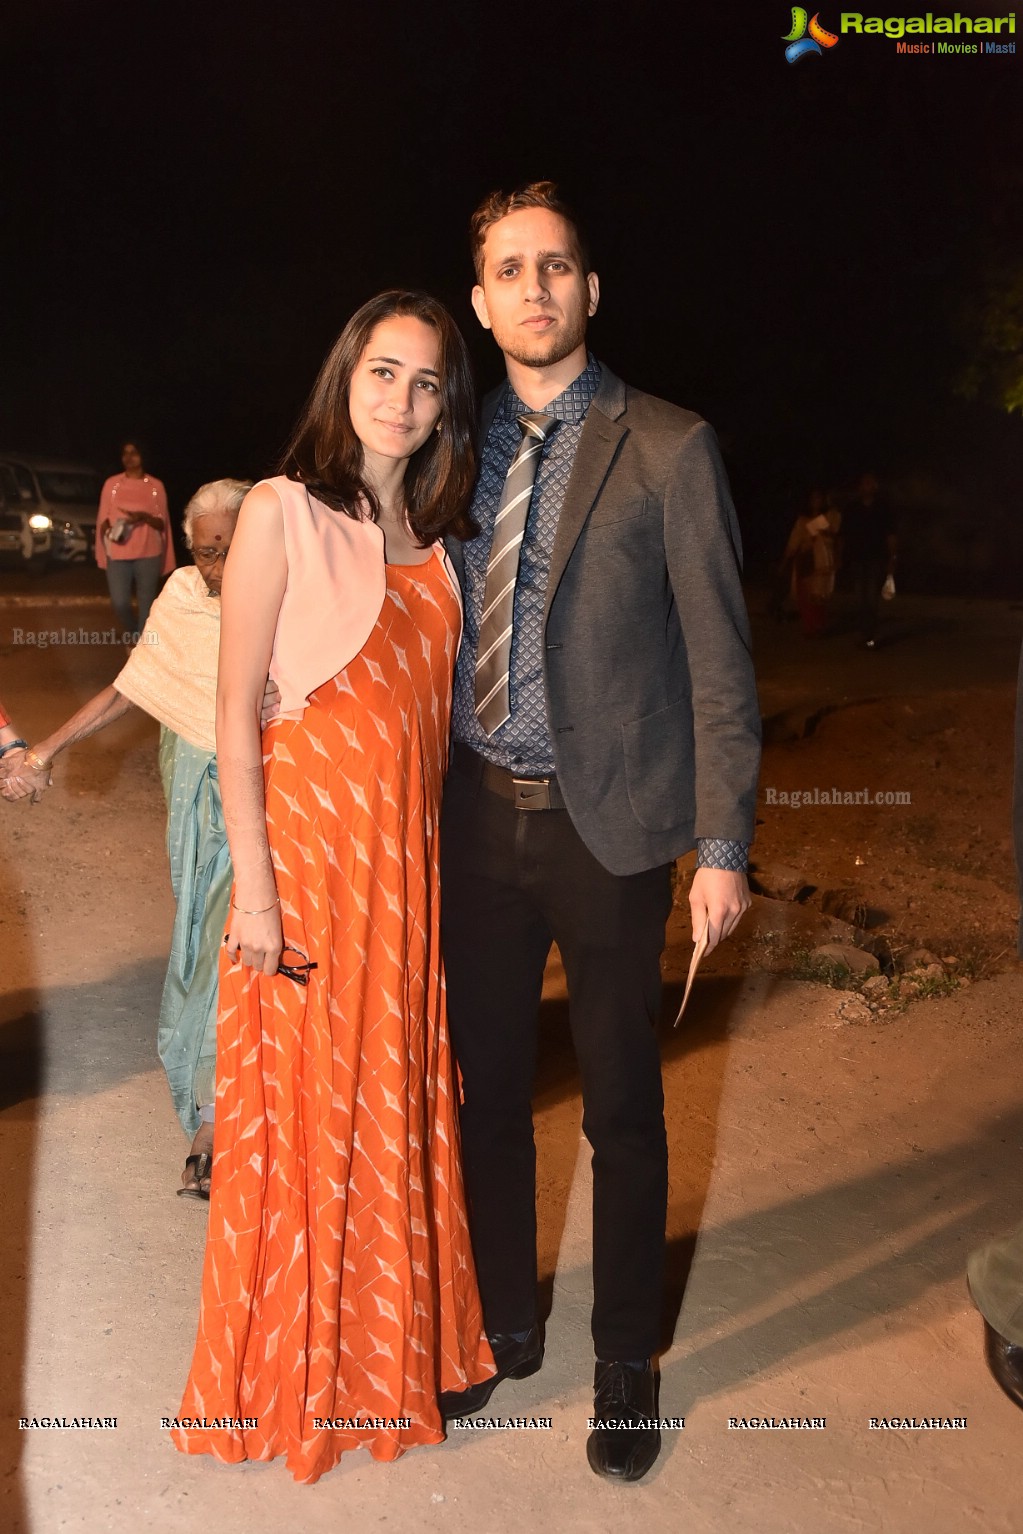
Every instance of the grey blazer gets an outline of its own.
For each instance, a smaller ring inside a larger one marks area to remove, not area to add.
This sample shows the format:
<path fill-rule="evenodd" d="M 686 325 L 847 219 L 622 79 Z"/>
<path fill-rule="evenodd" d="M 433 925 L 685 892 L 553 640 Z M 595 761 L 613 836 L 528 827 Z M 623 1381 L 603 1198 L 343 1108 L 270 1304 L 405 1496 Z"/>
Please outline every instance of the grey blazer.
<path fill-rule="evenodd" d="M 737 521 L 715 435 L 701 417 L 631 388 L 604 368 L 601 385 L 585 420 L 558 525 L 546 592 L 544 661 L 548 718 L 559 781 L 571 819 L 588 848 L 611 873 L 626 875 L 672 861 L 705 836 L 752 842 L 759 761 L 760 724 L 745 606 L 740 585 L 741 544 Z M 480 438 L 485 441 L 501 391 L 484 401 Z M 452 559 L 464 585 L 461 545 L 451 542 Z"/>

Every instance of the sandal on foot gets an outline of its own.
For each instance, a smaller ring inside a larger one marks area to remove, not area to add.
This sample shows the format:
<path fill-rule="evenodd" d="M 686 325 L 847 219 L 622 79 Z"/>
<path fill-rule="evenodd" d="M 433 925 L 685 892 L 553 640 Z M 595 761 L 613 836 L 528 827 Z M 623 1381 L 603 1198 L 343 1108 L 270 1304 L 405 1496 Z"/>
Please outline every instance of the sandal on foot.
<path fill-rule="evenodd" d="M 186 1173 L 191 1169 L 191 1180 L 195 1186 L 182 1185 L 176 1191 L 179 1196 L 206 1201 L 210 1200 L 209 1183 L 212 1166 L 212 1155 L 207 1152 L 189 1155 L 186 1159 L 185 1166 Z M 201 1186 L 205 1180 L 207 1184 L 205 1189 Z"/>

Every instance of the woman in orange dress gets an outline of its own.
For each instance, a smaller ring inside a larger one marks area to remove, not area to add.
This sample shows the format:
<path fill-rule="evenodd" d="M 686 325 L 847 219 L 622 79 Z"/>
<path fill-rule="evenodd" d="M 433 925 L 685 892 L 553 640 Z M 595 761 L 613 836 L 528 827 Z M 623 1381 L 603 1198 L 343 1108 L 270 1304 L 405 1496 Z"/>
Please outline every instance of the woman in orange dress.
<path fill-rule="evenodd" d="M 484 1331 L 466 1221 L 439 942 L 438 823 L 461 602 L 440 536 L 473 534 L 466 508 L 473 472 L 472 388 L 464 340 L 445 309 L 424 294 L 382 293 L 354 315 L 325 362 L 278 476 L 254 487 L 243 503 L 223 582 L 217 732 L 218 762 L 235 882 L 221 968 L 216 1119 L 209 1230 L 197 1345 L 173 1440 L 180 1449 L 233 1462 L 283 1455 L 297 1480 L 313 1482 L 352 1447 L 386 1460 L 444 1437 L 436 1396 L 488 1378 L 494 1367 Z M 280 712 L 259 740 L 260 702 L 267 670 L 280 689 Z"/>

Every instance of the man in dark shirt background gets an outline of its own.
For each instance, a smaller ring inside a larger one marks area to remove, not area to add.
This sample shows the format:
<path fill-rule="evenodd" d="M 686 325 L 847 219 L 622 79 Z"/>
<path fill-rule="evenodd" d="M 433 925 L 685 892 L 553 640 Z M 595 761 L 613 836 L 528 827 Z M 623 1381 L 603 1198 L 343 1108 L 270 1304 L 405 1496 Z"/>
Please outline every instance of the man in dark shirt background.
<path fill-rule="evenodd" d="M 881 493 L 876 475 L 867 471 L 861 476 L 855 496 L 842 515 L 843 561 L 851 577 L 859 639 L 866 648 L 876 648 L 879 607 L 882 589 L 887 578 L 893 576 L 897 553 L 895 520 L 890 504 Z"/>

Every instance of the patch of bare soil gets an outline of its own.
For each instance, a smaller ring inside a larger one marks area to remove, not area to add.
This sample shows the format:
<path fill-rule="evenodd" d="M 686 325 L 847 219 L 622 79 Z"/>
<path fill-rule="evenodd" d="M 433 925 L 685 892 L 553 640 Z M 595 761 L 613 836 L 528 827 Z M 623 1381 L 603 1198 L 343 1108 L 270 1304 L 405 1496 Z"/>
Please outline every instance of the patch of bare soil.
<path fill-rule="evenodd" d="M 805 711 L 767 721 L 751 882 L 763 890 L 735 940 L 707 962 L 709 971 L 768 969 L 823 979 L 808 961 L 817 945 L 839 942 L 874 949 L 883 970 L 895 975 L 921 949 L 940 959 L 948 982 L 974 979 L 1014 963 L 1018 902 L 1010 824 L 1015 688 L 1004 685 L 862 701 L 814 713 Z M 690 936 L 685 895 L 695 858 L 684 862 L 669 937 L 669 977 L 686 961 Z M 948 988 L 931 983 L 934 994 Z"/>

